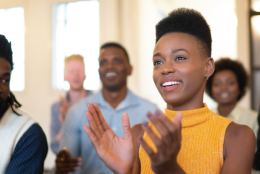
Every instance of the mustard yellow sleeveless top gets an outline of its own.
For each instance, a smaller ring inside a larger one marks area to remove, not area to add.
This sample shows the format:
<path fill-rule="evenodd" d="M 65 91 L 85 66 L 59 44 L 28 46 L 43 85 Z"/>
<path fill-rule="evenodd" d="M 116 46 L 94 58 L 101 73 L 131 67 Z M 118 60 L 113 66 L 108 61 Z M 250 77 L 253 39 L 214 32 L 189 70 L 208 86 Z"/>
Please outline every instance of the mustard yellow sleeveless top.
<path fill-rule="evenodd" d="M 181 132 L 182 136 L 181 147 L 180 151 L 177 157 L 177 161 L 184 171 L 189 174 L 220 174 L 223 164 L 223 148 L 226 129 L 231 122 L 233 122 L 232 120 L 217 115 L 213 112 L 209 110 L 206 104 L 204 104 L 204 107 L 199 109 L 194 110 L 182 111 L 182 128 Z M 151 167 L 150 159 L 142 147 L 141 145 L 139 151 L 139 156 L 141 164 L 141 174 L 153 174 Z M 173 121 L 177 112 L 171 110 L 165 109 L 165 115 Z M 157 150 L 154 144 L 145 132 L 143 137 L 146 142 L 152 147 L 154 151 L 158 151 Z M 161 137 L 158 133 L 153 125 L 150 122 L 149 124 L 159 137 Z"/>

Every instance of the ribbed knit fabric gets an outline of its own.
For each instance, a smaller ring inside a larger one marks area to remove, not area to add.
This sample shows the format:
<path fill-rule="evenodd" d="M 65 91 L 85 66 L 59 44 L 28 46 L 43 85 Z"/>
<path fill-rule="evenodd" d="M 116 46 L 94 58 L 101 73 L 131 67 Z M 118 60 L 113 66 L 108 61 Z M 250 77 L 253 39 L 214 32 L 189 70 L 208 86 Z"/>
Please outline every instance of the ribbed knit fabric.
<path fill-rule="evenodd" d="M 213 112 L 209 110 L 206 104 L 204 104 L 204 107 L 196 110 L 181 111 L 182 115 L 182 128 L 181 132 L 182 136 L 181 147 L 180 151 L 177 157 L 177 161 L 184 171 L 189 174 L 220 174 L 223 164 L 223 147 L 226 129 L 231 122 L 233 122 L 232 120 L 217 115 Z M 141 164 L 141 174 L 153 174 L 151 167 L 150 159 L 142 147 L 141 145 L 139 151 L 139 156 Z M 177 112 L 171 110 L 165 109 L 165 115 L 173 121 Z M 146 142 L 152 147 L 154 151 L 158 151 L 157 150 L 154 144 L 145 132 L 143 137 Z M 150 122 L 149 124 L 159 137 L 161 137 L 158 133 L 153 125 Z"/>

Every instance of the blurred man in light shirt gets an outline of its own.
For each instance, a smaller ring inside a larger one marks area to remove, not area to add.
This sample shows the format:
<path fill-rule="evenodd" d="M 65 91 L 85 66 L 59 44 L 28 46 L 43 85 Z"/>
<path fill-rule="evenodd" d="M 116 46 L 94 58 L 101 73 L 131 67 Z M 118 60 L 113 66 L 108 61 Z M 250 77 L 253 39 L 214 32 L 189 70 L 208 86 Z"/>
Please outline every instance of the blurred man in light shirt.
<path fill-rule="evenodd" d="M 63 132 L 61 128 L 65 120 L 65 117 L 67 112 L 72 105 L 92 94 L 92 92 L 84 89 L 83 84 L 86 77 L 85 73 L 85 69 L 84 58 L 80 55 L 71 55 L 65 59 L 64 76 L 64 80 L 68 82 L 70 86 L 70 88 L 65 97 L 61 96 L 60 97 L 60 101 L 57 102 L 52 105 L 51 112 L 51 148 L 54 153 L 57 155 L 60 142 Z"/>

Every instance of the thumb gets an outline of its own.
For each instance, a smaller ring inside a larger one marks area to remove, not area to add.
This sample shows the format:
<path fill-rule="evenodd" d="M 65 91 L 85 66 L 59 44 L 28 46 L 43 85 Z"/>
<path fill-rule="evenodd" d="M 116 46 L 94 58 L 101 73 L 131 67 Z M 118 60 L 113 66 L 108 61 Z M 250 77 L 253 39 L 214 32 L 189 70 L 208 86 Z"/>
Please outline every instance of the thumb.
<path fill-rule="evenodd" d="M 180 112 L 178 112 L 175 117 L 174 122 L 176 125 L 179 131 L 181 128 L 181 123 L 182 113 Z"/>
<path fill-rule="evenodd" d="M 64 152 L 65 150 L 65 156 L 67 157 L 71 157 L 69 149 L 65 149 Z"/>
<path fill-rule="evenodd" d="M 127 113 L 123 113 L 123 114 L 121 119 L 124 133 L 124 139 L 132 139 L 132 135 L 130 127 L 130 123 L 129 118 Z"/>

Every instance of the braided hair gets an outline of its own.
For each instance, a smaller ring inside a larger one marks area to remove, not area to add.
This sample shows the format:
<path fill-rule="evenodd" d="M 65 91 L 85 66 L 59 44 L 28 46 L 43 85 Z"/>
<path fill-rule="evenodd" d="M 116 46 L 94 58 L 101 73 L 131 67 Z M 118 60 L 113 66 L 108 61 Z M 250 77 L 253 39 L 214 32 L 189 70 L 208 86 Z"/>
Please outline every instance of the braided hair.
<path fill-rule="evenodd" d="M 9 62 L 11 66 L 11 67 L 13 71 L 13 61 L 11 43 L 10 41 L 9 43 L 5 36 L 0 34 L 0 58 L 3 58 Z M 10 106 L 12 110 L 15 114 L 20 115 L 20 114 L 15 111 L 14 108 L 18 108 L 22 106 L 16 99 L 12 92 L 10 92 L 6 100 L 6 104 L 8 108 Z"/>

